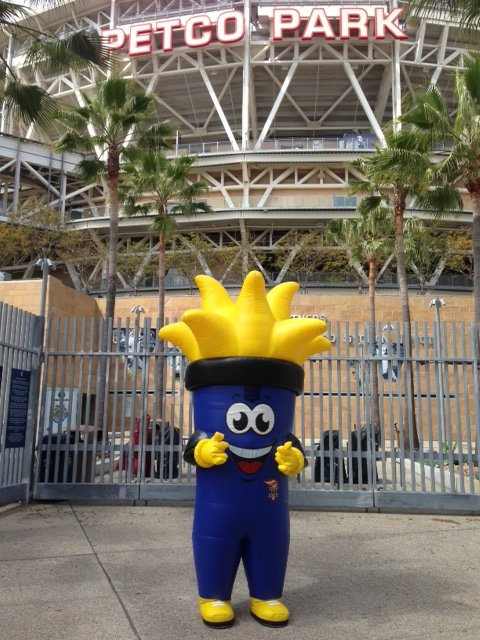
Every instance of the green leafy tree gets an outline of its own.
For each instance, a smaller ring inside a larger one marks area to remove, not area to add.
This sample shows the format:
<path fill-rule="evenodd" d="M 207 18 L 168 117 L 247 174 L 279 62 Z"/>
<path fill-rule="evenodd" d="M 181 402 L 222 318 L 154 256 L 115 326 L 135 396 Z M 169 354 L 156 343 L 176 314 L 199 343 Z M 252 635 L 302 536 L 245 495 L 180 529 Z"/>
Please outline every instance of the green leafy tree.
<path fill-rule="evenodd" d="M 65 233 L 58 251 L 58 255 L 64 264 L 76 289 L 83 293 L 88 294 L 93 287 L 98 287 L 98 283 L 94 276 L 101 271 L 100 267 L 106 262 L 108 252 L 105 244 L 94 236 L 89 230 L 77 230 L 68 225 L 65 229 Z"/>
<path fill-rule="evenodd" d="M 22 238 L 24 246 L 28 249 L 32 259 L 43 258 L 48 258 L 55 260 L 62 246 L 66 232 L 63 224 L 62 217 L 59 211 L 50 207 L 32 208 L 27 205 L 24 207 L 9 215 L 10 222 L 15 225 Z"/>
<path fill-rule="evenodd" d="M 190 216 L 198 213 L 211 211 L 210 205 L 203 199 L 208 192 L 208 186 L 202 181 L 191 181 L 190 176 L 192 166 L 197 158 L 190 156 L 182 156 L 168 160 L 161 152 L 134 150 L 129 156 L 129 160 L 124 167 L 124 176 L 120 194 L 124 205 L 125 216 L 155 214 L 151 229 L 158 237 L 158 280 L 159 286 L 158 315 L 160 327 L 164 325 L 165 299 L 166 248 L 167 241 L 174 237 L 176 230 L 175 215 Z"/>
<path fill-rule="evenodd" d="M 30 256 L 30 252 L 31 248 L 27 240 L 26 236 L 22 227 L 16 223 L 13 216 L 9 214 L 6 219 L 0 222 L 0 270 L 4 269 L 13 265 L 24 263 Z"/>
<path fill-rule="evenodd" d="M 173 268 L 187 280 L 192 293 L 194 288 L 194 279 L 196 275 L 204 273 L 213 276 L 209 263 L 216 250 L 213 244 L 202 234 L 191 233 L 185 236 L 178 236 L 172 239 L 171 245 L 166 254 L 166 269 Z"/>
<path fill-rule="evenodd" d="M 152 252 L 149 246 L 136 243 L 128 243 L 119 247 L 118 256 L 118 270 L 126 285 L 130 287 L 136 296 L 141 282 L 146 278 L 156 274 L 157 269 Z"/>
<path fill-rule="evenodd" d="M 96 82 L 95 90 L 91 96 L 81 93 L 82 107 L 60 110 L 56 118 L 65 128 L 65 132 L 53 147 L 60 151 L 82 151 L 88 154 L 76 167 L 76 172 L 79 179 L 87 184 L 105 180 L 107 187 L 106 196 L 109 218 L 109 237 L 107 265 L 106 306 L 105 313 L 107 320 L 114 321 L 117 281 L 119 198 L 119 188 L 121 181 L 121 164 L 131 140 L 134 139 L 136 144 L 146 147 L 164 147 L 174 132 L 170 126 L 164 123 L 148 126 L 153 113 L 154 96 L 137 91 L 133 81 L 115 76 L 111 76 L 106 80 Z M 95 408 L 95 424 L 103 427 L 105 415 L 105 396 L 101 395 L 97 400 Z M 99 360 L 98 378 L 100 388 L 105 387 L 108 364 L 108 356 Z M 102 339 L 102 352 L 108 351 L 108 331 L 104 331 Z"/>
<path fill-rule="evenodd" d="M 471 230 L 463 230 L 465 231 L 452 233 L 447 236 L 446 241 L 448 247 L 447 256 L 445 263 L 445 270 L 450 272 L 462 274 L 473 280 L 474 274 L 474 264 L 472 246 L 472 235 Z"/>
<path fill-rule="evenodd" d="M 148 215 L 153 213 L 155 217 L 151 229 L 158 238 L 158 323 L 161 328 L 165 322 L 165 286 L 167 241 L 174 236 L 176 228 L 175 215 L 191 216 L 197 213 L 211 211 L 210 205 L 202 199 L 209 192 L 206 183 L 199 181 L 192 182 L 190 176 L 192 166 L 197 158 L 189 156 L 182 156 L 169 160 L 159 151 L 146 151 L 134 150 L 129 155 L 129 160 L 124 167 L 124 179 L 120 193 L 126 215 Z M 164 363 L 161 357 L 158 375 L 157 387 L 160 400 L 164 396 Z M 158 402 L 156 411 L 162 420 L 162 402 Z M 159 341 L 158 348 L 161 353 L 164 348 L 163 341 Z"/>
<path fill-rule="evenodd" d="M 430 278 L 439 270 L 439 265 L 448 252 L 447 238 L 445 234 L 438 231 L 435 227 L 424 226 L 419 219 L 416 225 L 406 237 L 406 252 L 407 264 L 411 265 L 412 270 L 420 286 L 421 293 L 424 294 Z"/>
<path fill-rule="evenodd" d="M 27 18 L 33 15 L 35 7 L 40 4 L 44 7 L 52 7 L 61 3 L 57 0 L 49 1 L 31 2 L 31 7 L 11 2 L 0 2 L 0 35 L 19 38 L 27 41 L 26 64 L 42 68 L 45 72 L 59 73 L 69 70 L 78 70 L 93 66 L 99 68 L 108 67 L 110 59 L 109 51 L 102 42 L 100 35 L 94 30 L 84 30 L 60 36 L 49 35 L 31 26 Z M 0 103 L 5 112 L 27 124 L 34 124 L 44 127 L 51 123 L 56 110 L 55 101 L 46 91 L 37 85 L 23 82 L 19 77 L 6 55 L 0 53 Z"/>
<path fill-rule="evenodd" d="M 393 219 L 395 234 L 395 246 L 397 265 L 397 275 L 400 292 L 402 319 L 405 331 L 404 342 L 405 364 L 403 368 L 405 379 L 405 389 L 402 431 L 404 447 L 407 451 L 412 444 L 415 449 L 419 444 L 414 403 L 413 374 L 410 360 L 412 340 L 405 248 L 405 214 L 408 202 L 412 201 L 438 214 L 461 208 L 462 204 L 457 191 L 450 182 L 439 178 L 432 160 L 432 137 L 410 128 L 399 130 L 393 127 L 385 131 L 385 145 L 376 147 L 374 155 L 357 161 L 352 164 L 365 176 L 365 180 L 356 182 L 350 185 L 352 193 L 366 195 L 357 208 L 360 214 L 368 214 L 382 206 L 386 206 L 390 209 Z M 409 426 L 410 422 L 412 426 L 411 433 Z"/>
<path fill-rule="evenodd" d="M 450 184 L 463 183 L 471 199 L 473 213 L 472 218 L 472 242 L 474 269 L 474 322 L 480 325 L 480 57 L 476 57 L 467 63 L 466 70 L 456 73 L 455 84 L 456 109 L 452 110 L 441 90 L 437 85 L 431 85 L 426 89 L 420 89 L 416 91 L 413 104 L 404 114 L 402 121 L 420 135 L 429 135 L 435 143 L 443 142 L 448 150 L 445 158 L 438 163 L 436 170 L 442 173 Z"/>
<path fill-rule="evenodd" d="M 277 280 L 281 282 L 287 273 L 292 274 L 301 286 L 306 290 L 314 275 L 318 270 L 321 257 L 322 245 L 322 240 L 318 233 L 312 232 L 302 232 L 295 229 L 286 235 L 273 251 L 275 257 L 274 261 L 274 265 L 280 269 L 280 274 Z"/>
<path fill-rule="evenodd" d="M 191 233 L 184 235 L 178 235 L 172 239 L 170 247 L 167 253 L 167 268 L 175 268 L 188 280 L 192 293 L 194 288 L 194 279 L 197 274 L 204 273 L 213 277 L 223 283 L 226 277 L 231 271 L 236 260 L 238 260 L 241 252 L 237 245 L 225 244 L 217 247 L 207 235 L 200 233 Z M 241 274 L 238 273 L 236 283 L 240 282 Z"/>
<path fill-rule="evenodd" d="M 325 234 L 325 241 L 345 247 L 352 262 L 368 263 L 369 314 L 370 318 L 371 332 L 369 343 L 372 355 L 375 351 L 376 343 L 376 320 L 375 297 L 377 270 L 380 263 L 387 258 L 394 248 L 394 228 L 391 213 L 389 209 L 380 206 L 368 212 L 360 212 L 358 218 L 333 220 L 328 223 Z M 373 414 L 373 425 L 376 431 L 380 431 L 380 420 L 378 371 L 374 369 L 372 378 Z"/>
<path fill-rule="evenodd" d="M 154 97 L 137 91 L 132 81 L 114 76 L 106 80 L 97 81 L 92 97 L 82 93 L 83 106 L 71 109 L 65 109 L 58 113 L 58 121 L 67 129 L 54 146 L 57 151 L 81 151 L 91 154 L 79 163 L 76 169 L 77 177 L 87 184 L 105 179 L 107 186 L 107 199 L 109 218 L 109 241 L 106 298 L 106 317 L 113 320 L 117 283 L 117 259 L 119 204 L 119 188 L 121 181 L 121 162 L 134 134 L 137 145 L 165 147 L 173 133 L 172 128 L 166 123 L 148 126 L 148 120 L 152 113 Z"/>
<path fill-rule="evenodd" d="M 64 223 L 63 216 L 58 210 L 48 207 L 34 208 L 24 207 L 16 212 L 8 214 L 6 222 L 2 223 L 0 229 L 0 263 L 5 265 L 20 264 L 27 262 L 34 263 L 40 258 L 48 258 L 65 266 L 76 289 L 84 292 L 88 291 L 92 267 L 103 259 L 105 255 L 101 243 L 94 242 L 90 232 L 86 230 L 76 230 Z"/>
<path fill-rule="evenodd" d="M 478 0 L 443 0 L 440 2 L 437 0 L 410 0 L 407 4 L 408 15 L 419 17 L 425 16 L 430 17 L 438 16 L 440 12 L 446 11 L 450 13 L 453 18 L 457 19 L 462 27 L 469 31 L 477 30 L 480 25 L 480 5 Z"/>

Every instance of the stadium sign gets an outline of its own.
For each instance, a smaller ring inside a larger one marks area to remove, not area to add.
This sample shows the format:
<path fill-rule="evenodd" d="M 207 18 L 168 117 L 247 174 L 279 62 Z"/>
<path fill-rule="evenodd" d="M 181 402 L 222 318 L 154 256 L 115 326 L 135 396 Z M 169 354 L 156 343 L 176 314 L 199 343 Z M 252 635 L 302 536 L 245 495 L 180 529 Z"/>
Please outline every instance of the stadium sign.
<path fill-rule="evenodd" d="M 323 5 L 317 6 L 292 8 L 260 7 L 258 16 L 270 18 L 270 38 L 274 41 L 282 41 L 291 37 L 296 31 L 301 41 L 310 41 L 317 37 L 326 40 L 349 40 L 353 38 L 364 40 L 384 40 L 388 37 L 400 40 L 408 38 L 407 34 L 400 28 L 398 21 L 404 10 L 403 8 L 396 8 L 389 12 L 385 6 L 374 6 L 368 5 L 351 7 Z M 178 44 L 192 48 L 204 47 L 216 41 L 221 44 L 231 44 L 241 41 L 245 34 L 245 22 L 243 13 L 237 10 L 229 10 L 149 21 L 106 30 L 101 33 L 109 48 L 116 50 L 127 48 L 129 56 L 150 55 L 155 47 L 164 52 L 170 52 L 179 41 L 174 42 L 174 33 L 182 33 L 182 42 Z"/>

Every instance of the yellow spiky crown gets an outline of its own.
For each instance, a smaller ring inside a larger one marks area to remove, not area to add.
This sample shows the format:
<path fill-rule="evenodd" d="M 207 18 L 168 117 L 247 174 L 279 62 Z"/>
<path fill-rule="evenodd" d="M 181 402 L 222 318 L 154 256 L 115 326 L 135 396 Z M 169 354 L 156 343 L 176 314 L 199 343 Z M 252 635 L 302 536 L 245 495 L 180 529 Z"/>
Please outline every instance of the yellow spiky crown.
<path fill-rule="evenodd" d="M 163 327 L 159 333 L 160 338 L 178 346 L 191 362 L 203 359 L 239 357 L 257 357 L 283 360 L 300 365 L 311 355 L 328 350 L 332 344 L 322 335 L 326 329 L 326 323 L 318 319 L 290 319 L 291 300 L 300 286 L 294 282 L 287 282 L 276 286 L 267 295 L 263 277 L 259 271 L 252 271 L 247 275 L 237 301 L 233 302 L 224 288 L 216 279 L 201 274 L 195 278 L 202 300 L 202 309 L 185 311 L 180 322 Z"/>

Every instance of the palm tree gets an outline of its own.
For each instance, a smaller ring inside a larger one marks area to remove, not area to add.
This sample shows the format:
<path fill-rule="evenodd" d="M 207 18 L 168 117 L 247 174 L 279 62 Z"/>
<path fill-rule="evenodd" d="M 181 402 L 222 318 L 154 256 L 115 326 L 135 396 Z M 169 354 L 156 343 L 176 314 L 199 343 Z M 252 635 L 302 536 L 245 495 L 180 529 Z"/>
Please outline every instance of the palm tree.
<path fill-rule="evenodd" d="M 126 215 L 147 215 L 154 212 L 155 216 L 151 230 L 158 235 L 158 284 L 159 288 L 158 309 L 158 325 L 160 329 L 165 324 L 165 293 L 166 249 L 167 241 L 174 236 L 176 225 L 173 215 L 192 215 L 199 212 L 208 212 L 212 210 L 209 204 L 199 199 L 208 192 L 208 186 L 202 181 L 191 182 L 189 176 L 191 168 L 197 158 L 189 156 L 183 156 L 168 160 L 158 151 L 149 151 L 133 150 L 129 155 L 129 162 L 124 165 L 124 178 L 120 192 Z M 157 413 L 158 420 L 163 421 L 163 404 L 165 380 L 164 365 L 164 357 L 160 354 L 160 364 L 158 368 L 157 389 L 158 394 Z M 158 352 L 163 355 L 164 343 L 160 340 L 158 344 Z"/>
<path fill-rule="evenodd" d="M 121 161 L 130 141 L 135 136 L 136 144 L 148 146 L 166 146 L 168 136 L 173 136 L 173 129 L 167 124 L 157 124 L 147 127 L 148 119 L 152 111 L 154 97 L 135 90 L 133 81 L 113 76 L 105 80 L 96 82 L 95 91 L 92 98 L 82 93 L 83 106 L 58 112 L 57 118 L 67 129 L 54 146 L 58 151 L 82 151 L 92 154 L 81 161 L 76 168 L 78 178 L 88 184 L 105 180 L 107 185 L 107 201 L 109 217 L 109 240 L 107 260 L 106 319 L 113 323 L 115 308 L 117 281 L 119 198 L 119 187 L 121 180 Z M 104 425 L 105 407 L 105 396 L 101 395 L 97 400 L 95 410 L 95 423 L 98 428 Z M 105 388 L 108 362 L 108 357 L 104 357 L 99 360 L 98 381 L 100 390 Z M 101 348 L 104 353 L 108 351 L 108 330 L 103 330 Z"/>
<path fill-rule="evenodd" d="M 121 180 L 121 166 L 122 158 L 134 134 L 137 145 L 149 145 L 167 146 L 167 139 L 175 134 L 169 124 L 161 123 L 147 127 L 147 123 L 152 111 L 153 96 L 135 91 L 133 81 L 113 76 L 106 80 L 97 81 L 93 97 L 82 94 L 83 106 L 69 110 L 65 109 L 58 114 L 58 120 L 66 126 L 66 131 L 55 144 L 54 149 L 61 151 L 81 151 L 93 154 L 80 162 L 76 169 L 78 177 L 86 183 L 98 182 L 101 178 L 106 180 L 109 218 L 109 244 L 106 301 L 106 317 L 113 319 L 114 315 L 117 278 L 117 257 L 119 202 L 119 187 Z"/>
<path fill-rule="evenodd" d="M 155 217 L 151 230 L 158 235 L 158 274 L 159 288 L 158 315 L 160 327 L 164 325 L 165 307 L 165 266 L 167 241 L 175 234 L 176 222 L 172 215 L 191 215 L 201 212 L 208 212 L 212 210 L 209 204 L 199 199 L 208 193 L 208 186 L 202 181 L 191 182 L 189 178 L 191 167 L 197 158 L 190 156 L 182 156 L 169 160 L 159 152 L 135 150 L 129 155 L 130 162 L 124 165 L 124 177 L 121 188 L 121 197 L 126 215 L 146 215 L 154 213 Z"/>
<path fill-rule="evenodd" d="M 429 134 L 435 142 L 444 143 L 448 149 L 447 155 L 438 163 L 437 170 L 445 175 L 445 179 L 452 184 L 462 182 L 470 196 L 472 204 L 472 237 L 474 272 L 473 284 L 474 306 L 474 322 L 480 325 L 480 88 L 480 57 L 476 57 L 468 62 L 465 71 L 456 73 L 455 84 L 456 107 L 454 112 L 437 85 L 431 85 L 426 89 L 420 89 L 416 91 L 413 104 L 402 117 L 403 122 L 422 135 Z"/>
<path fill-rule="evenodd" d="M 66 70 L 78 70 L 90 67 L 105 68 L 109 66 L 110 53 L 103 43 L 99 34 L 93 30 L 83 30 L 59 37 L 46 34 L 28 25 L 28 17 L 33 15 L 32 8 L 11 2 L 0 2 L 0 35 L 7 37 L 18 37 L 29 40 L 26 56 L 26 64 L 41 65 L 45 72 L 62 72 Z M 55 113 L 55 101 L 46 91 L 37 85 L 27 84 L 21 81 L 6 57 L 0 51 L 0 103 L 3 111 L 27 124 L 33 124 L 43 127 L 51 123 Z M 49 2 L 42 1 L 43 6 L 56 6 L 61 0 L 54 0 Z M 39 3 L 31 2 L 32 7 Z"/>
<path fill-rule="evenodd" d="M 407 4 L 408 15 L 415 17 L 432 17 L 442 12 L 448 12 L 459 21 L 461 27 L 467 30 L 476 30 L 480 25 L 480 5 L 478 0 L 443 0 L 440 2 L 437 0 L 410 0 Z"/>
<path fill-rule="evenodd" d="M 368 264 L 369 316 L 370 316 L 371 334 L 369 341 L 373 356 L 375 352 L 376 327 L 375 291 L 378 265 L 383 260 L 394 250 L 394 228 L 390 210 L 380 205 L 376 210 L 368 211 L 359 211 L 359 216 L 354 219 L 338 219 L 330 221 L 326 228 L 325 241 L 345 247 L 352 263 Z M 380 430 L 380 416 L 378 382 L 378 372 L 374 367 L 372 382 L 373 414 L 373 425 L 376 432 Z"/>
<path fill-rule="evenodd" d="M 360 159 L 353 163 L 366 179 L 350 184 L 351 193 L 366 195 L 358 207 L 360 213 L 368 213 L 376 210 L 383 204 L 388 206 L 393 214 L 397 267 L 397 275 L 400 292 L 402 320 L 404 328 L 404 352 L 406 360 L 404 368 L 405 384 L 403 419 L 403 438 L 405 449 L 417 448 L 419 444 L 413 400 L 414 395 L 412 369 L 410 360 L 412 343 L 411 324 L 405 252 L 405 211 L 409 200 L 420 202 L 424 206 L 439 213 L 461 208 L 461 202 L 454 187 L 447 182 L 434 184 L 434 189 L 430 188 L 437 175 L 431 157 L 432 137 L 410 129 L 389 128 L 385 132 L 385 145 L 376 147 L 375 153 L 368 158 Z M 409 421 L 412 427 L 410 439 Z"/>

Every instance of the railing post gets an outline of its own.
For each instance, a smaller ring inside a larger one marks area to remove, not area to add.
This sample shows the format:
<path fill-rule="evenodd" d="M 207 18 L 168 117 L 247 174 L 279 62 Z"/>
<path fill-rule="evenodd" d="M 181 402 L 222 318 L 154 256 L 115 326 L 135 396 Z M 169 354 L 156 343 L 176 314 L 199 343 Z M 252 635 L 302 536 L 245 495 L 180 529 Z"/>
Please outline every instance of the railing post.
<path fill-rule="evenodd" d="M 26 496 L 26 504 L 31 503 L 33 496 L 33 489 L 35 473 L 35 455 L 38 438 L 39 420 L 40 383 L 43 358 L 44 318 L 37 316 L 34 321 L 32 347 L 37 352 L 32 356 L 31 367 L 30 389 L 29 393 L 24 462 L 22 472 L 22 482 L 26 483 L 27 487 Z"/>

